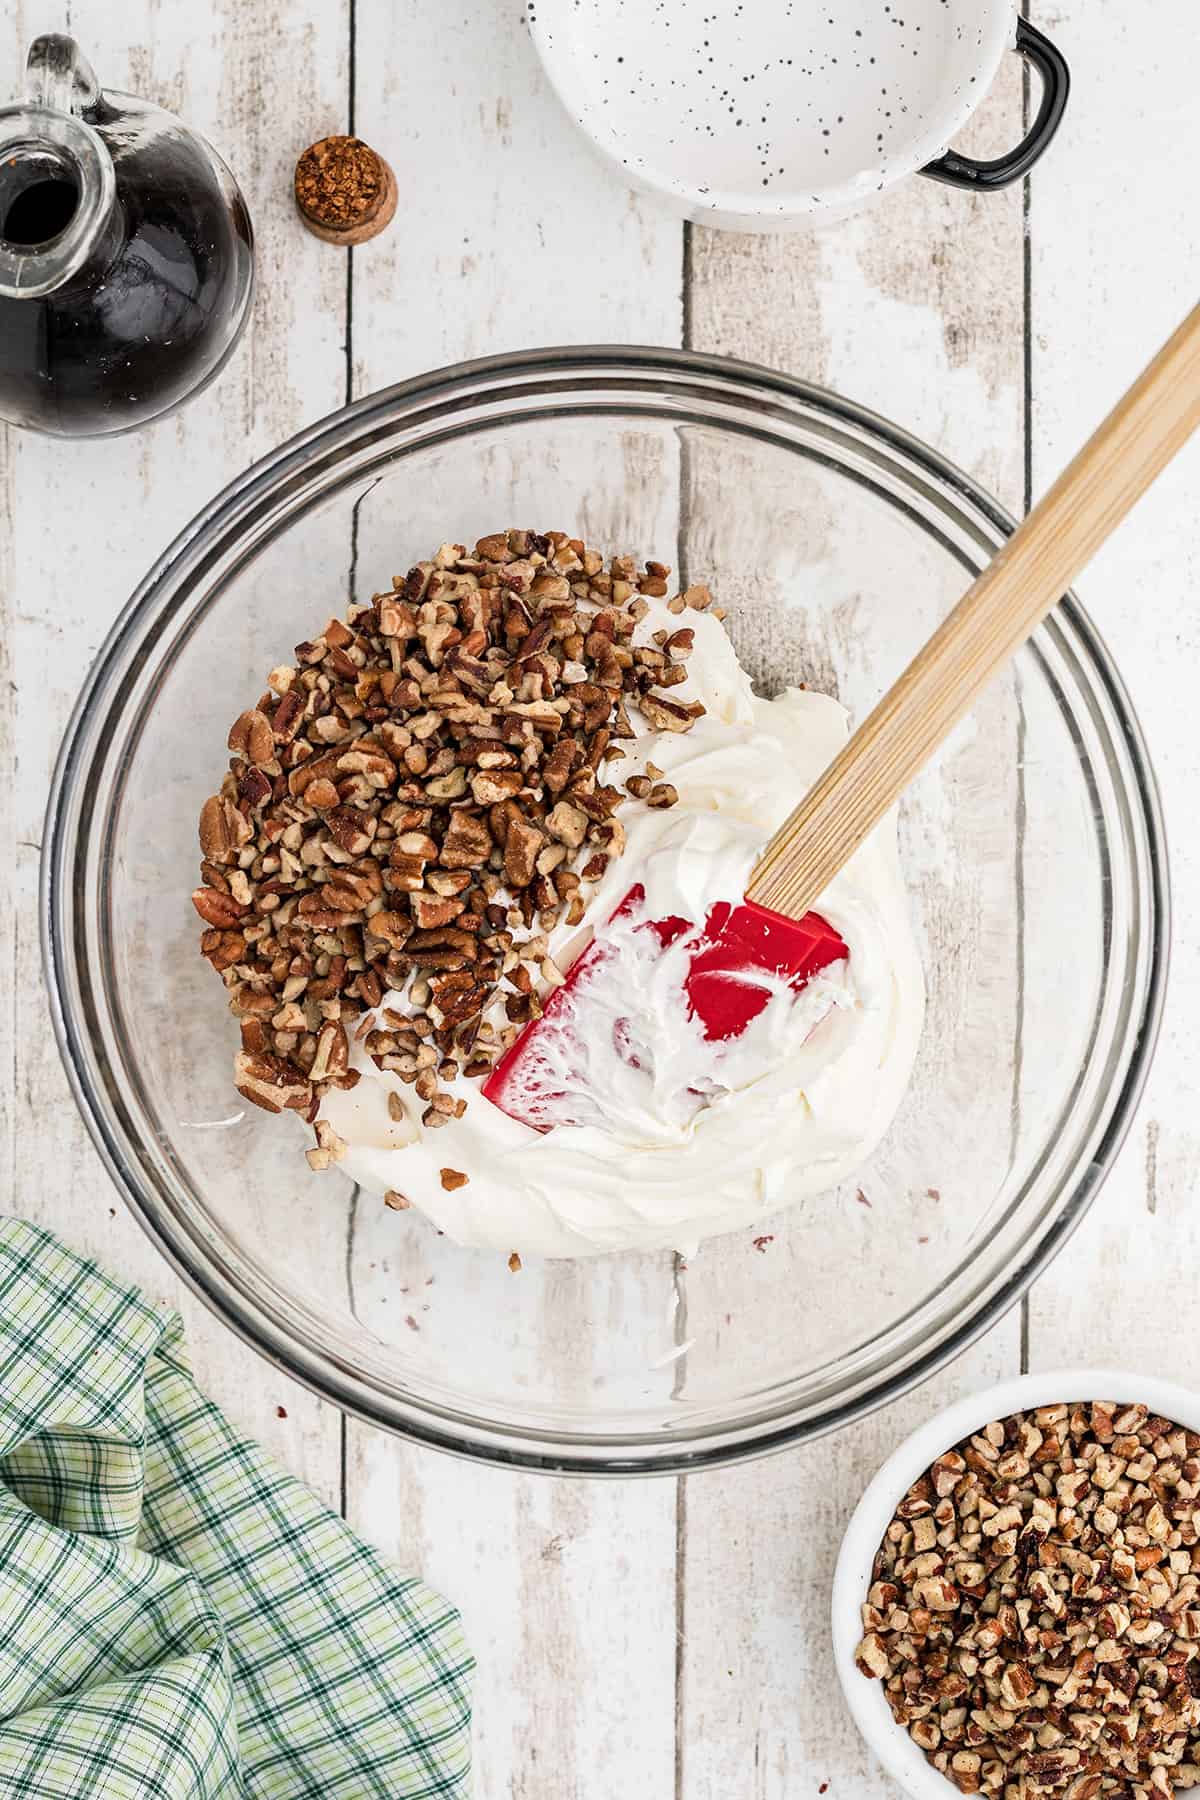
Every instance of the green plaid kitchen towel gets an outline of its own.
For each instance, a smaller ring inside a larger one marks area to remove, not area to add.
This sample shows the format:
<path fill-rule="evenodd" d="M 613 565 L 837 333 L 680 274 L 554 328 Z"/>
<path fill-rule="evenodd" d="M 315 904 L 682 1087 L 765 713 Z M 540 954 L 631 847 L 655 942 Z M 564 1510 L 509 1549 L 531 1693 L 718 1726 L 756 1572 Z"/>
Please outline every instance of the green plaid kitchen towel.
<path fill-rule="evenodd" d="M 303 1485 L 279 1471 L 196 1389 L 185 1355 L 181 1324 L 26 1222 L 0 1218 L 0 1797 L 10 1800 L 400 1800 L 466 1795 L 469 1777 L 470 1658 L 455 1610 L 418 1580 L 401 1578 Z"/>

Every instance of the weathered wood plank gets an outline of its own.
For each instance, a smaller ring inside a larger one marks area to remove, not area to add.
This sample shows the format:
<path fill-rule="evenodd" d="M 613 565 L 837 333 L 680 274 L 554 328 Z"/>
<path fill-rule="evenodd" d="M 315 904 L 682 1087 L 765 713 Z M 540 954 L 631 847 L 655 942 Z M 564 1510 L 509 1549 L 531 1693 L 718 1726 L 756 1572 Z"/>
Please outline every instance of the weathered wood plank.
<path fill-rule="evenodd" d="M 1023 402 L 1022 218 L 1020 193 L 976 199 L 912 180 L 873 211 L 796 238 L 750 238 L 696 231 L 690 248 L 691 345 L 763 361 L 858 399 L 932 442 L 1019 509 L 1022 490 Z M 829 1584 L 842 1528 L 863 1486 L 892 1446 L 939 1402 L 1016 1370 L 1020 1322 L 1014 1315 L 936 1382 L 883 1413 L 803 1452 L 686 1482 L 682 1509 L 679 1800 L 712 1800 L 728 1794 L 772 1800 L 825 1791 L 858 1799 L 893 1792 L 862 1745 L 837 1693 L 828 1640 Z M 1013 993 L 988 994 L 989 1018 L 1008 1023 L 964 1065 L 959 1013 L 972 996 L 970 970 L 948 981 L 955 922 L 928 846 L 981 871 L 977 902 L 991 913 L 1011 913 L 1016 834 L 1015 762 L 999 770 L 985 744 L 1016 740 L 1017 706 L 1010 683 L 989 695 L 985 722 L 967 733 L 946 764 L 944 791 L 915 792 L 906 804 L 901 835 L 930 875 L 913 896 L 923 918 L 927 969 L 938 970 L 913 1094 L 953 1091 L 973 1113 L 973 1143 L 964 1167 L 920 1174 L 903 1120 L 862 1180 L 870 1210 L 855 1204 L 855 1191 L 828 1197 L 806 1235 L 799 1221 L 764 1224 L 773 1241 L 722 1253 L 710 1275 L 703 1252 L 687 1276 L 690 1289 L 715 1280 L 733 1317 L 754 1316 L 754 1292 L 763 1281 L 788 1280 L 797 1294 L 798 1323 L 835 1307 L 857 1326 L 869 1305 L 888 1305 L 890 1254 L 902 1285 L 913 1264 L 908 1235 L 939 1256 L 953 1247 L 958 1200 L 971 1207 L 973 1175 L 992 1182 L 1007 1157 L 1009 1088 L 1018 1020 Z M 876 607 L 865 625 L 855 604 L 854 549 L 830 517 L 807 518 L 803 493 L 792 500 L 798 546 L 790 601 L 794 629 L 781 653 L 777 629 L 757 672 L 770 686 L 798 671 L 862 711 L 920 640 L 904 641 Z M 1005 842 L 985 868 L 952 804 L 957 784 L 983 784 Z M 1021 117 L 1020 74 L 1006 67 L 991 104 L 987 133 L 1012 141 Z M 870 594 L 887 548 L 875 540 L 858 545 L 862 586 Z M 845 587 L 845 605 L 830 604 L 830 579 Z M 829 1236 L 828 1265 L 818 1250 L 822 1225 Z M 757 635 L 754 613 L 733 631 Z M 936 609 L 957 596 L 934 592 L 928 599 Z"/>
<path fill-rule="evenodd" d="M 7 714 L 6 805 L 12 807 L 17 863 L 6 893 L 3 955 L 11 976 L 0 1032 L 0 1059 L 13 1071 L 4 1146 L 8 1203 L 185 1311 L 195 1365 L 205 1384 L 288 1465 L 336 1501 L 340 1492 L 341 1419 L 244 1347 L 180 1287 L 124 1208 L 98 1164 L 69 1096 L 46 1020 L 36 922 L 37 864 L 48 779 L 68 711 L 91 656 L 146 564 L 231 475 L 307 421 L 339 403 L 345 390 L 344 273 L 293 217 L 289 188 L 291 163 L 308 138 L 344 122 L 347 87 L 348 12 L 343 2 L 313 11 L 289 0 L 261 8 L 220 0 L 207 10 L 203 31 L 189 10 L 135 0 L 129 6 L 92 13 L 78 25 L 102 82 L 154 98 L 209 135 L 240 174 L 257 224 L 259 280 L 253 325 L 220 382 L 176 417 L 129 438 L 68 445 L 8 431 L 0 442 L 0 554 L 4 557 L 2 634 L 10 666 L 1 701 Z M 29 35 L 47 23 L 20 7 L 3 34 L 0 91 L 16 91 Z"/>
<path fill-rule="evenodd" d="M 682 231 L 648 203 L 636 201 L 593 158 L 543 81 L 519 11 L 496 0 L 450 13 L 432 0 L 411 0 L 401 22 L 384 0 L 358 0 L 356 129 L 394 165 L 402 198 L 395 226 L 354 255 L 353 348 L 356 393 L 461 358 L 529 346 L 588 341 L 679 341 Z M 476 1715 L 478 1800 L 594 1800 L 638 1782 L 648 1794 L 669 1795 L 674 1780 L 674 1484 L 593 1485 L 472 1469 L 349 1426 L 350 1517 L 372 1538 L 407 1550 L 464 1605 L 480 1662 Z M 474 1344 L 513 1288 L 511 1327 L 490 1335 L 495 1366 L 569 1389 L 585 1386 L 623 1308 L 645 1311 L 643 1281 L 669 1294 L 670 1259 L 640 1259 L 647 1271 L 528 1266 L 519 1277 L 412 1233 L 403 1215 L 375 1216 L 365 1199 L 353 1258 L 359 1315 L 382 1328 L 417 1263 L 437 1275 L 429 1312 L 412 1311 L 422 1343 Z M 622 485 L 642 471 L 592 468 L 587 493 L 569 446 L 533 440 L 512 461 L 514 503 L 558 525 L 562 509 L 589 503 L 581 529 L 620 530 Z M 387 505 L 364 511 L 358 564 L 364 584 L 389 575 L 398 552 L 397 532 L 433 526 L 438 500 L 420 484 L 402 495 L 403 526 Z M 470 495 L 451 454 L 444 472 L 441 536 L 490 530 L 514 520 L 468 518 Z M 672 550 L 676 496 L 667 483 L 660 508 Z M 505 480 L 493 471 L 490 492 L 505 492 Z"/>
<path fill-rule="evenodd" d="M 352 1514 L 360 1527 L 399 1561 L 417 1567 L 463 1606 L 467 1631 L 479 1660 L 475 1714 L 475 1793 L 524 1800 L 585 1800 L 637 1786 L 648 1795 L 669 1796 L 673 1782 L 674 1595 L 673 1482 L 593 1483 L 514 1475 L 504 1470 L 469 1468 L 449 1458 L 370 1438 L 352 1427 Z"/>
<path fill-rule="evenodd" d="M 355 252 L 354 319 L 355 392 L 361 393 L 438 365 L 519 348 L 583 342 L 679 342 L 682 230 L 650 201 L 635 197 L 604 167 L 572 124 L 545 81 L 518 7 L 495 0 L 449 10 L 437 0 L 409 0 L 400 10 L 380 0 L 360 0 L 357 9 L 356 129 L 393 164 L 400 192 L 399 212 L 388 231 Z"/>
<path fill-rule="evenodd" d="M 1194 1320 L 1200 1298 L 1200 1230 L 1195 1203 L 1200 1154 L 1196 1091 L 1196 1019 L 1200 998 L 1200 944 L 1193 924 L 1200 881 L 1200 851 L 1192 828 L 1200 755 L 1192 722 L 1200 634 L 1194 597 L 1200 577 L 1200 532 L 1194 498 L 1200 474 L 1200 445 L 1190 445 L 1080 581 L 1079 592 L 1116 659 L 1148 736 L 1168 821 L 1176 915 L 1170 986 L 1162 1040 L 1141 1113 L 1109 1181 L 1078 1236 L 1031 1296 L 1030 1353 L 1034 1368 L 1089 1363 L 1130 1367 L 1192 1383 L 1196 1365 Z M 1037 19 L 1060 38 L 1071 59 L 1079 102 L 1068 116 L 1061 143 L 1035 187 L 1031 214 L 1032 440 L 1034 489 L 1041 491 L 1195 301 L 1200 229 L 1192 177 L 1200 142 L 1190 51 L 1195 45 L 1195 13 L 1185 0 L 1169 0 L 1156 10 L 1153 33 L 1118 7 L 1061 0 L 1037 10 Z M 1129 124 L 1130 136 L 1111 130 L 1115 107 Z"/>

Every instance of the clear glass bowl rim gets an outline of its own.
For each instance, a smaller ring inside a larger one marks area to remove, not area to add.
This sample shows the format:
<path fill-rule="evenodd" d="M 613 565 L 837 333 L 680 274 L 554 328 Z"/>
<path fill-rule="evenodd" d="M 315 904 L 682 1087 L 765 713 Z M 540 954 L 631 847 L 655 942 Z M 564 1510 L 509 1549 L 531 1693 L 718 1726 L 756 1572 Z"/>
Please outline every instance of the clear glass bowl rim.
<path fill-rule="evenodd" d="M 1150 929 L 1142 1004 L 1126 1023 L 1127 1071 L 1095 1148 L 1047 1228 L 1033 1234 L 1029 1250 L 986 1286 L 974 1306 L 896 1369 L 817 1411 L 698 1432 L 695 1444 L 642 1442 L 596 1451 L 579 1439 L 563 1440 L 439 1414 L 425 1402 L 396 1406 L 345 1363 L 305 1353 L 288 1330 L 253 1304 L 212 1258 L 178 1232 L 93 1079 L 79 975 L 86 936 L 74 913 L 81 813 L 92 782 L 83 749 L 89 732 L 138 676 L 147 640 L 165 626 L 177 600 L 182 571 L 193 577 L 206 545 L 225 539 L 232 518 L 244 525 L 315 472 L 393 434 L 398 419 L 418 428 L 515 383 L 525 393 L 569 393 L 579 386 L 658 385 L 701 400 L 706 388 L 751 410 L 798 409 L 892 453 L 929 480 L 923 499 L 949 517 L 945 489 L 981 520 L 986 538 L 969 517 L 955 520 L 985 541 L 1010 536 L 1016 521 L 972 478 L 892 421 L 816 385 L 743 360 L 654 346 L 596 345 L 536 349 L 452 364 L 379 390 L 316 421 L 233 479 L 174 539 L 139 584 L 101 645 L 77 699 L 59 753 L 48 798 L 39 899 L 42 951 L 52 1025 L 72 1093 L 106 1168 L 139 1223 L 183 1280 L 238 1336 L 315 1393 L 369 1424 L 461 1456 L 551 1473 L 617 1476 L 684 1473 L 757 1457 L 835 1431 L 909 1392 L 954 1359 L 1017 1303 L 1071 1237 L 1100 1189 L 1128 1133 L 1153 1060 L 1164 1004 L 1170 945 L 1170 886 L 1165 833 L 1157 785 L 1140 725 L 1115 664 L 1077 596 L 1066 593 L 1048 622 L 1060 621 L 1084 656 L 1092 685 L 1116 727 L 1115 745 L 1128 766 L 1123 795 L 1143 833 L 1142 880 Z M 721 422 L 682 412 L 687 423 Z"/>

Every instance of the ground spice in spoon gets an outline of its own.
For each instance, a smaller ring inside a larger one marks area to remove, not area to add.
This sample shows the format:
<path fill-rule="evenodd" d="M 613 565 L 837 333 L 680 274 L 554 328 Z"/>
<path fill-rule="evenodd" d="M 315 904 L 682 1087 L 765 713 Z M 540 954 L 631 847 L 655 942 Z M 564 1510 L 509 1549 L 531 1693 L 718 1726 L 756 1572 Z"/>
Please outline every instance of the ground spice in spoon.
<path fill-rule="evenodd" d="M 396 211 L 397 189 L 393 171 L 378 153 L 357 137 L 336 135 L 319 140 L 304 151 L 296 166 L 294 185 L 295 200 L 305 225 L 324 241 L 347 245 L 362 243 L 384 229 Z"/>

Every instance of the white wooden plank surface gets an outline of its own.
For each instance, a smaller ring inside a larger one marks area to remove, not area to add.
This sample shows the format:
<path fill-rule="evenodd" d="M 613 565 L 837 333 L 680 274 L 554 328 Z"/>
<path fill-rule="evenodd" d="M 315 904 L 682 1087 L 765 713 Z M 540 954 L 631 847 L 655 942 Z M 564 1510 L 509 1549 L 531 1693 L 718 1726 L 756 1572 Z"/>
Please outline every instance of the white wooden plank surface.
<path fill-rule="evenodd" d="M 357 0 L 356 129 L 392 161 L 403 197 L 400 226 L 354 255 L 353 352 L 356 393 L 465 357 L 534 345 L 596 341 L 680 341 L 682 230 L 647 203 L 636 201 L 596 162 L 546 89 L 517 8 L 496 0 L 448 13 L 439 0 L 410 0 L 399 17 L 387 0 Z M 480 1661 L 476 1710 L 478 1800 L 566 1800 L 624 1792 L 633 1780 L 656 1797 L 673 1789 L 675 1741 L 674 1484 L 546 1483 L 541 1477 L 470 1470 L 349 1426 L 348 1498 L 350 1518 L 389 1550 L 416 1534 L 427 1569 L 461 1599 Z M 584 1319 L 569 1349 L 547 1341 L 545 1351 L 585 1366 L 595 1351 Z M 356 1256 L 356 1294 L 368 1305 L 372 1258 Z M 547 506 L 561 485 L 545 462 Z M 528 519 L 479 521 L 476 533 Z M 370 583 L 370 553 L 364 536 L 359 560 Z"/>
<path fill-rule="evenodd" d="M 0 816 L 17 859 L 0 892 L 0 940 L 11 979 L 0 1019 L 0 1060 L 16 1074 L 0 1095 L 0 1130 L 9 1202 L 184 1308 L 202 1378 L 290 1467 L 336 1498 L 343 1482 L 341 1421 L 242 1348 L 186 1296 L 125 1214 L 77 1122 L 45 1023 L 35 925 L 37 853 L 48 772 L 70 702 L 96 644 L 149 557 L 236 469 L 345 396 L 348 343 L 355 393 L 437 364 L 528 344 L 597 340 L 678 342 L 685 317 L 683 232 L 597 165 L 543 86 L 516 6 L 490 0 L 449 13 L 441 0 L 356 0 L 355 126 L 393 161 L 403 198 L 396 226 L 355 255 L 352 317 L 347 319 L 345 259 L 299 231 L 285 202 L 290 163 L 306 140 L 348 124 L 350 1 L 218 0 L 200 18 L 178 0 L 134 0 L 119 10 L 76 0 L 69 22 L 109 83 L 145 91 L 209 132 L 240 172 L 259 224 L 260 284 L 254 331 L 217 387 L 172 422 L 123 442 L 68 447 L 0 434 L 0 748 L 7 766 Z M 631 1790 L 677 1800 L 783 1800 L 827 1790 L 831 1800 L 865 1800 L 891 1792 L 853 1733 L 833 1687 L 825 1634 L 828 1580 L 841 1526 L 859 1488 L 888 1447 L 940 1400 L 1017 1368 L 1022 1348 L 1015 1315 L 935 1384 L 828 1445 L 690 1482 L 588 1486 L 476 1470 L 350 1425 L 344 1473 L 348 1513 L 364 1532 L 461 1599 L 481 1662 L 477 1730 L 479 1800 L 590 1800 Z M 871 213 L 819 233 L 769 240 L 692 233 L 685 310 L 693 346 L 756 358 L 838 388 L 913 428 L 1020 509 L 1024 488 L 1025 261 L 1020 194 L 977 201 L 914 181 Z M 1114 1359 L 1193 1376 L 1200 1235 L 1190 1197 L 1200 1158 L 1193 1090 L 1200 957 L 1187 927 L 1200 892 L 1200 864 L 1187 837 L 1200 761 L 1190 724 L 1200 532 L 1191 501 L 1200 461 L 1192 452 L 1082 585 L 1146 718 L 1170 816 L 1180 920 L 1167 1031 L 1140 1124 L 1090 1221 L 1032 1298 L 1027 1331 L 1033 1363 Z M 1039 488 L 1190 301 L 1200 236 L 1191 177 L 1200 143 L 1186 44 L 1195 40 L 1189 0 L 1161 0 L 1152 27 L 1115 0 L 1060 0 L 1035 11 L 1072 60 L 1076 92 L 1059 147 L 1033 181 L 1030 268 L 1033 480 Z M 0 35 L 0 92 L 14 88 L 27 37 L 57 21 L 24 5 Z M 986 131 L 1011 137 L 1020 97 L 1010 68 Z M 1166 1330 L 1155 1295 L 1164 1268 L 1172 1273 L 1182 1326 Z"/>
<path fill-rule="evenodd" d="M 1113 1362 L 1196 1383 L 1200 1280 L 1200 1221 L 1195 1202 L 1200 1166 L 1196 1020 L 1200 999 L 1200 941 L 1194 924 L 1200 887 L 1200 850 L 1193 825 L 1200 772 L 1200 745 L 1193 726 L 1200 633 L 1196 596 L 1200 580 L 1200 444 L 1190 445 L 1080 582 L 1079 593 L 1113 652 L 1143 723 L 1163 791 L 1176 906 L 1171 976 L 1161 1045 L 1140 1114 L 1118 1166 L 1075 1241 L 1031 1296 L 1030 1351 L 1034 1367 Z M 1031 219 L 1033 478 L 1038 493 L 1196 300 L 1200 221 L 1186 171 L 1200 153 L 1200 119 L 1194 97 L 1195 12 L 1185 3 L 1156 8 L 1153 32 L 1142 33 L 1137 17 L 1119 5 L 1058 0 L 1037 15 L 1069 47 L 1078 98 L 1055 156 L 1035 188 Z M 1130 136 L 1111 130 L 1116 108 L 1131 125 Z M 1170 1271 L 1170 1302 L 1164 1307 L 1163 1276 Z"/>
<path fill-rule="evenodd" d="M 953 457 L 1018 510 L 1023 484 L 1023 262 L 1021 192 L 976 199 L 915 180 L 874 210 L 798 238 L 755 238 L 696 231 L 689 257 L 691 345 L 766 362 L 848 395 L 903 423 Z M 852 1800 L 895 1792 L 861 1742 L 839 1696 L 828 1641 L 829 1586 L 841 1532 L 866 1479 L 895 1443 L 937 1404 L 1017 1370 L 1020 1319 L 1013 1315 L 927 1389 L 829 1441 L 743 1469 L 695 1477 L 684 1483 L 680 1617 L 683 1625 L 677 1756 L 679 1800 L 786 1800 L 823 1791 Z M 1022 117 L 1019 73 L 1007 67 L 977 133 L 1013 141 Z M 988 697 L 989 726 L 965 755 L 1016 732 L 1012 692 L 1002 688 Z M 956 1079 L 963 1073 L 937 1064 L 938 1020 L 931 1015 L 924 1040 L 931 1082 Z M 1007 1121 L 996 1118 L 980 1144 L 981 1161 L 1004 1156 Z M 1016 853 L 1015 795 L 1004 795 Z M 900 1229 L 898 1221 L 872 1211 L 876 1229 Z M 1015 1042 L 1016 1013 L 1008 995 L 1008 1044 Z M 808 1293 L 803 1267 L 784 1277 Z M 1002 780 L 980 761 L 975 780 Z M 936 938 L 929 958 L 945 958 Z"/>
<path fill-rule="evenodd" d="M 6 1201 L 185 1312 L 195 1367 L 212 1392 L 286 1464 L 336 1501 L 341 1487 L 341 1418 L 258 1358 L 186 1294 L 129 1216 L 101 1167 L 72 1104 L 45 1016 L 36 917 L 38 857 L 48 780 L 67 715 L 90 659 L 117 612 L 155 554 L 234 473 L 345 395 L 344 276 L 280 203 L 305 131 L 334 128 L 343 120 L 348 81 L 348 14 L 339 0 L 313 11 L 298 0 L 251 6 L 219 0 L 200 17 L 189 8 L 134 0 L 118 9 L 90 3 L 73 7 L 71 24 L 103 83 L 158 100 L 207 133 L 240 173 L 258 228 L 258 286 L 253 325 L 221 380 L 186 411 L 144 433 L 104 442 L 66 444 L 0 428 L 0 511 L 5 559 L 2 634 L 12 673 L 1 694 L 10 763 L 4 784 L 18 853 L 14 880 L 6 885 L 4 966 L 14 972 L 0 1029 L 2 1066 L 16 1071 L 5 1124 Z M 18 7 L 0 37 L 0 92 L 16 92 L 31 35 L 54 23 L 44 8 Z"/>

